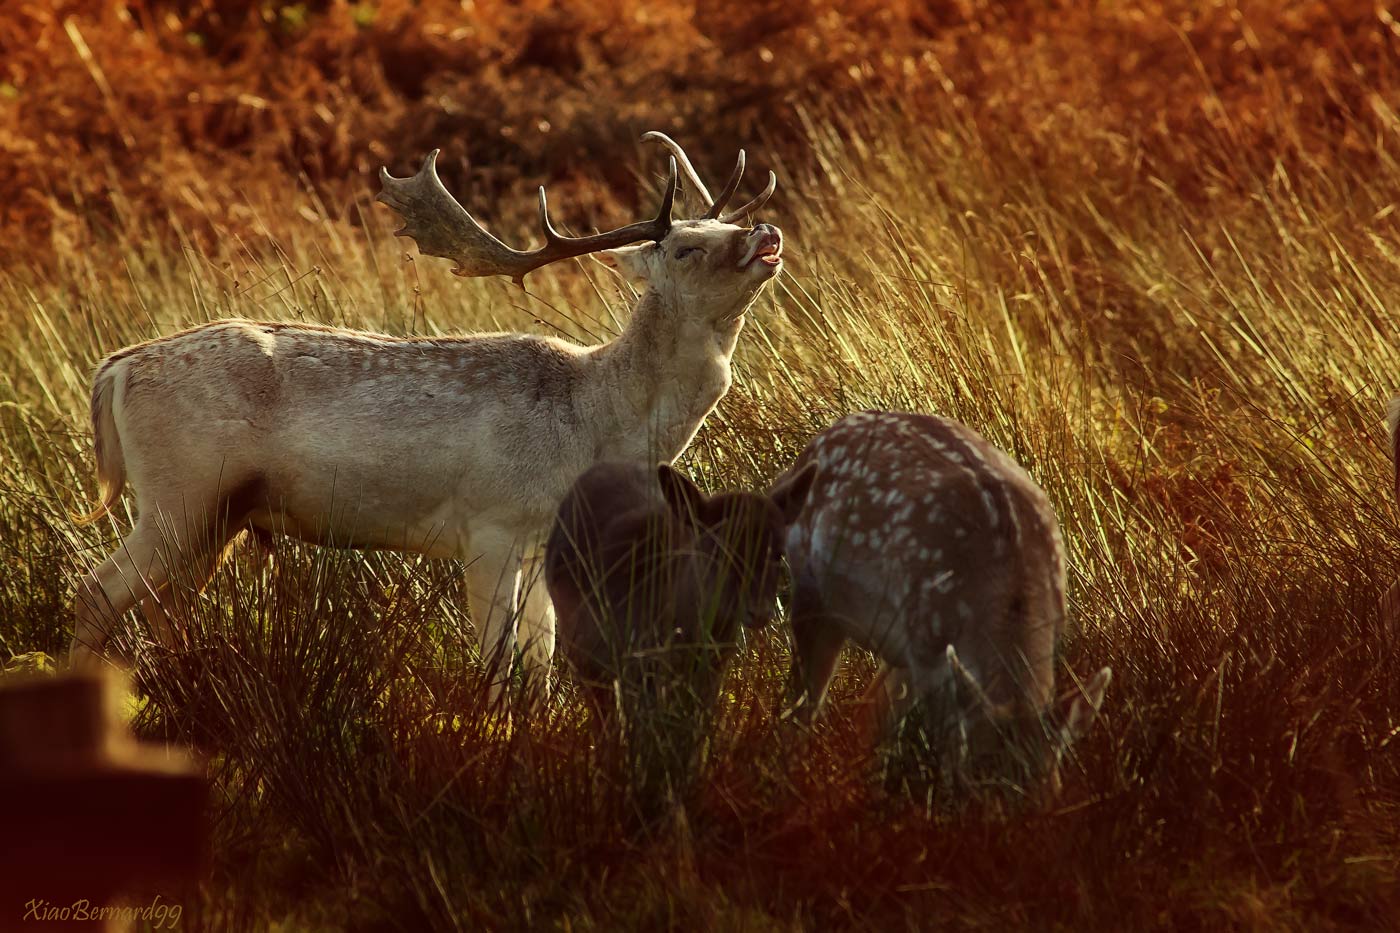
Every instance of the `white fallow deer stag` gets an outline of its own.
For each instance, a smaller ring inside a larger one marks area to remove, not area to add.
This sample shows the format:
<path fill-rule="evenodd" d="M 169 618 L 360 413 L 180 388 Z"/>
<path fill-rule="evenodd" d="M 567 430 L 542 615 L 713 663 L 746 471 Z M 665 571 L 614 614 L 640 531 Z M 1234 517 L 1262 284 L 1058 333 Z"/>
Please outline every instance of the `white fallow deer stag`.
<path fill-rule="evenodd" d="M 731 383 L 731 357 L 751 304 L 781 269 L 782 233 L 770 224 L 739 225 L 773 194 L 775 176 L 754 200 L 728 211 L 744 170 L 743 151 L 728 185 L 713 199 L 677 143 L 658 133 L 648 133 L 672 152 L 669 180 L 654 218 L 595 235 L 571 238 L 554 230 L 541 187 L 538 212 L 546 243 L 533 251 L 514 250 L 483 229 L 440 183 L 431 152 L 416 175 L 398 179 L 383 171 L 380 199 L 406 218 L 403 230 L 424 254 L 454 260 L 458 275 L 522 277 L 548 263 L 599 252 L 643 288 L 626 327 L 613 341 L 587 347 L 549 337 L 513 333 L 406 339 L 328 327 L 232 320 L 214 322 L 120 350 L 100 362 L 90 405 L 102 502 L 87 520 L 107 514 L 128 482 L 135 494 L 138 517 L 134 528 L 104 562 L 79 580 L 72 654 L 80 662 L 102 652 L 118 617 L 144 599 L 158 603 L 177 566 L 185 579 L 207 580 L 233 537 L 245 529 L 337 546 L 405 551 L 466 561 L 468 604 L 489 666 L 492 704 L 502 702 L 519 635 L 531 695 L 546 689 L 554 642 L 552 611 L 543 584 L 521 594 L 522 561 L 535 564 L 558 503 L 581 472 L 600 459 L 668 461 L 680 455 Z M 671 219 L 678 163 L 705 211 L 695 219 Z"/>
<path fill-rule="evenodd" d="M 815 462 L 821 467 L 805 508 L 788 533 L 785 550 L 793 576 L 791 618 L 795 643 L 790 699 L 800 720 L 811 721 L 821 704 L 847 639 L 875 653 L 882 667 L 871 689 L 877 736 L 889 733 L 914 700 L 923 700 L 947 746 L 941 758 L 958 774 L 992 774 L 1018 784 L 1058 787 L 1060 758 L 1095 718 L 1112 673 L 1106 666 L 1082 689 L 1054 698 L 1055 655 L 1066 617 L 1064 550 L 1057 519 L 1045 494 L 1013 460 L 963 424 L 928 415 L 871 411 L 846 416 L 814 439 L 794 463 L 789 476 Z"/>

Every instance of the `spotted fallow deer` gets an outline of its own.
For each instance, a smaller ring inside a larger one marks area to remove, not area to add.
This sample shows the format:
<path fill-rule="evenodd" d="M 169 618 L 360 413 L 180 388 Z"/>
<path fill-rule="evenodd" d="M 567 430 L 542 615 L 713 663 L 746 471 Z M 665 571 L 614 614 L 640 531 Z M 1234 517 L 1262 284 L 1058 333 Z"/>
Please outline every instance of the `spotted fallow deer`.
<path fill-rule="evenodd" d="M 1095 718 L 1112 673 L 1106 666 L 1082 690 L 1054 699 L 1055 649 L 1065 624 L 1065 556 L 1058 522 L 1046 495 L 1018 464 L 969 428 L 948 418 L 868 410 L 844 418 L 816 437 L 796 460 L 793 472 L 817 462 L 821 469 L 803 512 L 787 533 L 786 550 L 794 582 L 791 616 L 795 645 L 790 697 L 799 718 L 810 722 L 820 706 L 847 639 L 875 653 L 882 665 L 872 689 L 879 735 L 887 733 L 914 700 L 924 699 L 943 735 L 956 738 L 952 765 L 973 768 L 983 764 L 1018 765 L 1018 780 L 1058 782 L 1058 759 Z"/>
<path fill-rule="evenodd" d="M 527 681 L 544 689 L 553 653 L 553 617 L 543 585 L 519 594 L 522 563 L 535 563 L 556 507 L 578 474 L 600 459 L 671 460 L 682 452 L 731 383 L 730 359 L 752 302 L 782 268 L 780 230 L 768 224 L 739 225 L 773 194 L 775 176 L 754 200 L 727 211 L 743 175 L 744 152 L 719 197 L 712 198 L 679 145 L 659 132 L 646 134 L 671 152 L 669 179 L 655 218 L 591 236 L 563 237 L 551 224 L 543 187 L 539 192 L 539 216 L 546 243 L 532 252 L 512 249 L 490 234 L 446 191 L 435 172 L 436 149 L 412 178 L 382 175 L 381 199 L 406 219 L 402 230 L 427 255 L 452 259 L 460 276 L 508 275 L 518 283 L 532 270 L 568 258 L 599 252 L 643 290 L 621 335 L 595 347 L 525 333 L 408 339 L 326 327 L 234 320 L 214 322 L 118 351 L 99 364 L 91 396 L 101 503 L 88 520 L 107 514 L 128 482 L 136 495 L 137 524 L 110 556 L 79 581 L 72 655 L 80 662 L 102 651 L 120 614 L 169 585 L 172 567 L 206 581 L 232 537 L 245 528 L 339 546 L 407 551 L 467 561 L 468 602 L 489 667 L 492 701 L 500 704 L 516 647 L 518 617 Z M 671 219 L 678 163 L 705 211 L 695 219 Z"/>
<path fill-rule="evenodd" d="M 561 648 L 599 723 L 609 718 L 617 686 L 625 678 L 630 662 L 655 660 L 674 667 L 668 677 L 709 704 L 716 693 L 725 663 L 739 646 L 744 630 L 765 626 L 775 608 L 786 529 L 800 511 L 817 470 L 813 464 L 765 495 L 738 491 L 707 496 L 687 477 L 664 463 L 654 469 L 641 462 L 604 462 L 585 470 L 564 499 L 546 546 L 544 576 L 556 610 Z"/>

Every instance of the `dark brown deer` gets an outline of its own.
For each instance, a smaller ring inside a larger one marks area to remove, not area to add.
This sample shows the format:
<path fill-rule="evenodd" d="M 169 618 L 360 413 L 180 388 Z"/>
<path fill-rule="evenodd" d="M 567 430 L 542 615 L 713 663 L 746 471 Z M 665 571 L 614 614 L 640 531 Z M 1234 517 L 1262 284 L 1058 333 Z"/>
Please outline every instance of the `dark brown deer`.
<path fill-rule="evenodd" d="M 583 472 L 561 504 L 545 552 L 545 581 L 557 612 L 560 645 L 600 724 L 608 717 L 628 664 L 639 659 L 658 661 L 667 680 L 711 703 L 724 665 L 738 647 L 744 629 L 765 625 L 774 607 L 780 575 L 785 531 L 802 507 L 816 473 L 815 466 L 799 472 L 768 495 L 734 492 L 708 496 L 683 474 L 664 464 L 653 468 L 640 463 L 605 462 Z"/>
<path fill-rule="evenodd" d="M 963 424 L 929 415 L 868 411 L 843 418 L 812 441 L 791 469 L 795 473 L 818 463 L 821 469 L 802 513 L 788 531 L 786 550 L 794 581 L 792 618 L 795 646 L 791 691 L 799 718 L 810 721 L 819 707 L 847 639 L 875 653 L 883 665 L 872 691 L 881 733 L 891 729 L 915 699 L 927 700 L 959 768 L 1014 763 L 1021 779 L 1058 784 L 1058 759 L 1094 719 L 1112 674 L 1106 666 L 1083 688 L 1057 700 L 1054 695 L 1055 652 L 1065 624 L 1065 557 L 1058 522 L 1046 495 L 1017 463 Z"/>

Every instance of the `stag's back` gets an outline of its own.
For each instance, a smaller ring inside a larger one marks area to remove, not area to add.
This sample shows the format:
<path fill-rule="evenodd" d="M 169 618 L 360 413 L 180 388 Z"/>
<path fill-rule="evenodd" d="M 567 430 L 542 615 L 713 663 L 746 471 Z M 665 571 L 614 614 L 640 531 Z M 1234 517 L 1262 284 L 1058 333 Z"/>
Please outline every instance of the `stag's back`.
<path fill-rule="evenodd" d="M 993 699 L 1039 708 L 1051 699 L 1054 646 L 1065 619 L 1064 552 L 1057 520 L 1045 494 L 1017 463 L 962 424 L 929 415 L 868 411 L 843 418 L 811 443 L 793 469 L 815 458 L 822 467 L 807 506 L 788 533 L 787 551 L 795 581 L 848 636 L 919 678 L 942 671 L 950 643 L 981 679 Z"/>

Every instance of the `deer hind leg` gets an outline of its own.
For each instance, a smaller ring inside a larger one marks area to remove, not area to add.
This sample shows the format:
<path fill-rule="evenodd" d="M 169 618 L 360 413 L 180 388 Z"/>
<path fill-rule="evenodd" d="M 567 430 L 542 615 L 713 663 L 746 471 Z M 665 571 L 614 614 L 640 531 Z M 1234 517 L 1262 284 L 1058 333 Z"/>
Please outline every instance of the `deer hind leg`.
<path fill-rule="evenodd" d="M 512 537 L 494 533 L 472 536 L 472 550 L 476 552 L 466 567 L 468 606 L 477 634 L 481 655 L 488 672 L 488 698 L 493 708 L 503 711 L 515 653 L 517 632 L 517 595 L 522 555 L 521 548 Z"/>
<path fill-rule="evenodd" d="M 177 569 L 158 587 L 153 587 L 149 595 L 140 601 L 140 609 L 157 641 L 167 648 L 175 648 L 185 641 L 185 627 L 182 620 L 171 614 L 177 605 L 172 590 L 178 586 L 187 588 L 191 592 L 201 592 L 230 552 L 241 529 L 225 519 L 190 530 L 191 534 L 174 555 L 169 567 Z"/>
<path fill-rule="evenodd" d="M 163 554 L 163 536 L 153 510 L 147 510 L 113 553 L 79 580 L 74 602 L 75 630 L 70 649 L 70 664 L 75 667 L 94 665 L 100 660 L 115 627 L 124 613 L 165 585 L 168 578 L 167 560 Z"/>
<path fill-rule="evenodd" d="M 247 518 L 252 487 L 224 498 L 220 507 L 212 514 L 192 514 L 179 505 L 173 508 L 142 507 L 139 520 L 120 545 L 104 562 L 80 580 L 75 601 L 75 632 L 69 657 L 75 665 L 90 663 L 100 656 L 121 616 L 138 603 L 155 638 L 170 647 L 174 642 L 169 610 L 171 586 L 188 583 L 198 590 L 208 582 L 229 544 Z"/>
<path fill-rule="evenodd" d="M 799 577 L 795 582 L 790 616 L 794 642 L 788 701 L 798 721 L 811 725 L 819 711 L 846 640 L 845 632 L 838 622 L 827 613 L 820 594 L 812 582 Z"/>
<path fill-rule="evenodd" d="M 541 707 L 548 701 L 556 631 L 554 608 L 543 578 L 543 553 L 539 552 L 528 557 L 523 564 L 520 587 L 522 594 L 519 621 L 519 637 L 524 673 L 526 702 L 533 710 Z"/>

